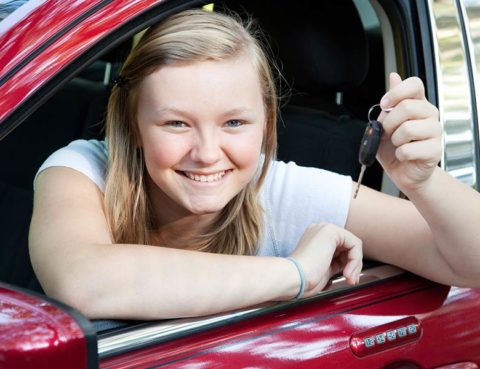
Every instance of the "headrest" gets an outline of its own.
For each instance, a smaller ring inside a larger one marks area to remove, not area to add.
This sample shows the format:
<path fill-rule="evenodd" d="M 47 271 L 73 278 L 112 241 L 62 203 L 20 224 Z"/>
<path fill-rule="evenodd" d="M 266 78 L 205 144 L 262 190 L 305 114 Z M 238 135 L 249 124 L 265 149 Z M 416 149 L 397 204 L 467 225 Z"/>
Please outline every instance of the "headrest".
<path fill-rule="evenodd" d="M 254 18 L 258 19 L 262 28 L 270 38 L 271 47 L 283 65 L 283 72 L 288 81 L 294 85 L 295 90 L 315 94 L 321 91 L 343 92 L 361 84 L 368 73 L 369 56 L 367 38 L 357 10 L 353 2 L 349 0 L 300 0 L 295 2 L 282 0 L 247 0 L 239 2 L 242 9 L 234 9 L 241 13 L 246 12 L 252 14 Z"/>

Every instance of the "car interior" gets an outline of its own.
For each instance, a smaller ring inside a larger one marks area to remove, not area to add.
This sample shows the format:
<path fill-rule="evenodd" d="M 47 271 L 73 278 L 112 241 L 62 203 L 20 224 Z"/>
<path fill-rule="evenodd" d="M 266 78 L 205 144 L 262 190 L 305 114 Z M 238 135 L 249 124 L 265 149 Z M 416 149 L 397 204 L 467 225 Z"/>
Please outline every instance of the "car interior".
<path fill-rule="evenodd" d="M 264 31 L 272 54 L 283 76 L 279 81 L 281 100 L 278 124 L 278 160 L 293 161 L 300 165 L 317 167 L 348 175 L 356 182 L 359 174 L 358 149 L 366 126 L 368 109 L 379 101 L 385 90 L 384 49 L 380 24 L 369 1 L 302 0 L 294 2 L 268 0 L 224 1 L 215 4 L 214 11 L 232 10 L 244 17 L 252 16 Z M 42 162 L 54 151 L 76 139 L 102 138 L 105 112 L 112 81 L 133 44 L 133 40 L 128 40 L 102 56 L 69 81 L 50 99 L 0 142 L 0 155 L 3 159 L 0 163 L 0 200 L 1 214 L 0 280 L 38 292 L 42 290 L 33 272 L 28 255 L 28 231 L 32 209 L 33 179 Z M 380 165 L 376 164 L 366 171 L 363 184 L 381 190 L 383 174 Z"/>

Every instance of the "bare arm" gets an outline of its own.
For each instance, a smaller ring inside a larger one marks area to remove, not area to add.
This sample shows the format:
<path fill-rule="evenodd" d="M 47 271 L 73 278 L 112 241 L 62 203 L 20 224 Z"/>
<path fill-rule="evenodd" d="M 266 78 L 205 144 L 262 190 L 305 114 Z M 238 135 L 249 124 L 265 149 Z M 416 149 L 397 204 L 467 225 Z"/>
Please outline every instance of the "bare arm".
<path fill-rule="evenodd" d="M 445 201 L 437 200 L 433 191 L 429 194 L 432 198 L 424 197 L 414 204 L 410 201 L 392 197 L 362 186 L 357 198 L 352 201 L 346 228 L 362 239 L 365 257 L 392 264 L 443 284 L 476 287 L 480 286 L 480 248 L 475 234 L 480 222 L 479 205 L 464 212 L 465 206 L 474 206 L 479 194 L 444 173 L 440 173 L 441 179 L 438 183 L 438 189 L 443 193 L 442 197 Z M 465 197 L 446 196 L 441 188 L 443 180 L 455 182 L 448 185 L 463 187 L 454 191 L 457 193 L 464 193 Z"/>
<path fill-rule="evenodd" d="M 480 194 L 455 179 L 437 167 L 441 154 L 441 129 L 436 108 L 426 101 L 422 84 L 419 79 L 411 78 L 402 82 L 398 75 L 392 74 L 391 79 L 391 89 L 382 100 L 384 107 L 395 107 L 391 113 L 382 113 L 378 120 L 382 121 L 385 130 L 377 157 L 387 173 L 411 201 L 401 200 L 375 192 L 364 187 L 360 190 L 358 198 L 352 201 L 347 227 L 364 241 L 365 254 L 370 257 L 394 264 L 441 283 L 465 286 L 480 286 L 480 246 L 477 235 L 480 222 Z"/>
<path fill-rule="evenodd" d="M 154 246 L 117 244 L 112 243 L 103 207 L 103 194 L 87 177 L 72 169 L 55 167 L 43 171 L 37 179 L 34 209 L 29 238 L 32 262 L 36 273 L 46 293 L 77 308 L 90 318 L 152 319 L 206 315 L 258 304 L 266 301 L 290 299 L 299 292 L 300 276 L 293 263 L 283 258 L 275 257 L 230 256 Z M 303 266 L 307 283 L 305 297 L 321 291 L 331 275 L 342 270 L 350 283 L 355 283 L 361 268 L 361 242 L 348 232 L 334 226 L 321 224 L 311 226 L 306 232 L 293 255 Z M 333 258 L 341 262 L 331 264 Z"/>
<path fill-rule="evenodd" d="M 427 183 L 416 191 L 409 191 L 408 196 L 422 215 L 427 221 L 433 236 L 434 242 L 440 255 L 444 258 L 452 270 L 459 278 L 460 285 L 469 285 L 480 287 L 480 245 L 478 235 L 480 223 L 480 196 L 476 191 L 447 174 L 437 167 Z"/>
<path fill-rule="evenodd" d="M 260 303 L 269 300 L 289 299 L 297 293 L 299 286 L 299 277 L 293 265 L 283 258 L 265 257 L 229 256 L 142 245 L 112 245 L 103 209 L 102 194 L 93 182 L 83 175 L 71 169 L 58 167 L 48 169 L 41 173 L 37 181 L 34 209 L 29 238 L 31 256 L 34 268 L 46 293 L 78 308 L 90 318 L 126 318 L 149 319 L 204 315 Z"/>

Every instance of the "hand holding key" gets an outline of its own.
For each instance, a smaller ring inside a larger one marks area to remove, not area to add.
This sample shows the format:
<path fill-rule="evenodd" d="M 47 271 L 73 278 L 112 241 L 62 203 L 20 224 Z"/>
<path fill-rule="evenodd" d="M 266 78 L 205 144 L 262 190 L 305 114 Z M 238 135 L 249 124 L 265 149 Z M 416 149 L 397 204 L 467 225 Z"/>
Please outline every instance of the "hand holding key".
<path fill-rule="evenodd" d="M 441 157 L 442 147 L 441 140 L 442 128 L 438 120 L 438 109 L 426 100 L 423 85 L 420 79 L 412 77 L 402 81 L 398 74 L 392 73 L 390 77 L 390 89 L 381 100 L 380 105 L 383 111 L 377 119 L 382 124 L 383 132 L 377 154 L 377 158 L 384 169 L 400 190 L 408 195 L 409 191 L 414 190 L 425 184 L 431 176 Z M 384 111 L 391 108 L 390 113 Z"/>

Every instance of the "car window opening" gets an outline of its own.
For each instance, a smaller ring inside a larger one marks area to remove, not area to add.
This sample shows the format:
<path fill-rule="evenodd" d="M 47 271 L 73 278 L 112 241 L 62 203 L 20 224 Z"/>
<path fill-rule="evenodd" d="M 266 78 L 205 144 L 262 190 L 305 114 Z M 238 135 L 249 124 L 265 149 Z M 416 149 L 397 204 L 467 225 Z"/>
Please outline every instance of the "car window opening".
<path fill-rule="evenodd" d="M 331 2 L 328 11 L 320 9 L 306 9 L 299 7 L 284 9 L 282 4 L 275 6 L 267 2 L 245 1 L 239 9 L 234 2 L 226 2 L 226 6 L 243 14 L 252 14 L 271 40 L 274 54 L 279 60 L 291 92 L 280 113 L 278 127 L 279 159 L 307 166 L 314 166 L 349 175 L 356 179 L 360 170 L 358 159 L 358 147 L 365 128 L 367 108 L 379 99 L 383 93 L 385 83 L 384 76 L 382 35 L 377 21 L 369 22 L 366 29 L 355 6 L 346 7 Z M 104 134 L 103 127 L 106 106 L 113 78 L 118 75 L 122 64 L 138 37 L 125 42 L 92 63 L 68 83 L 20 126 L 3 140 L 0 146 L 0 155 L 16 157 L 15 163 L 4 163 L 0 176 L 0 190 L 5 194 L 15 193 L 21 200 L 16 205 L 25 222 L 16 222 L 12 228 L 14 232 L 26 236 L 19 241 L 26 250 L 29 218 L 31 211 L 32 182 L 37 169 L 50 153 L 76 139 L 102 138 Z M 11 268 L 1 267 L 2 273 L 1 280 L 21 285 L 37 291 L 41 291 L 28 259 L 28 254 L 19 255 L 22 267 L 14 276 Z M 378 164 L 367 172 L 364 182 L 371 187 L 380 189 L 383 172 Z M 288 27 L 283 14 L 296 11 L 303 27 L 293 23 Z M 106 330 L 124 325 L 124 322 L 110 323 L 98 323 L 98 330 Z M 320 69 L 306 67 L 305 59 L 319 63 Z M 319 32 L 325 37 L 336 42 L 325 43 L 314 35 Z M 313 50 L 305 40 L 313 38 L 317 46 Z M 36 140 L 46 132 L 51 132 L 47 140 Z M 365 268 L 378 266 L 378 263 L 366 261 Z M 339 33 L 339 24 L 343 29 L 347 23 L 351 28 Z M 338 68 L 331 71 L 326 71 L 332 64 Z M 291 42 L 292 32 L 295 36 L 295 43 Z M 7 262 L 11 257 L 1 257 Z M 221 11 L 220 5 L 214 9 Z M 347 70 L 356 72 L 346 74 Z"/>

